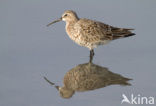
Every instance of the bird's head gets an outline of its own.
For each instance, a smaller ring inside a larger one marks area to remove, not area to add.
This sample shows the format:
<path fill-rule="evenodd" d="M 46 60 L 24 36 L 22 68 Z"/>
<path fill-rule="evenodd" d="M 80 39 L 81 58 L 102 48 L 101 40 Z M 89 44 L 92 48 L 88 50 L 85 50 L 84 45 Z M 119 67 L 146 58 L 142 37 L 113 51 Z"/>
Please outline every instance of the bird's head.
<path fill-rule="evenodd" d="M 65 87 L 59 87 L 59 91 L 60 95 L 62 98 L 66 98 L 67 99 L 72 97 L 75 92 L 74 90 L 68 89 Z"/>
<path fill-rule="evenodd" d="M 55 23 L 63 20 L 63 21 L 68 22 L 77 21 L 79 19 L 77 15 L 74 11 L 70 10 L 66 10 L 62 15 L 61 18 L 58 19 L 48 24 L 47 26 L 49 26 Z"/>
<path fill-rule="evenodd" d="M 62 15 L 62 20 L 66 22 L 75 21 L 79 20 L 78 19 L 78 17 L 76 13 L 77 12 L 75 12 L 71 10 L 69 10 L 65 11 Z"/>

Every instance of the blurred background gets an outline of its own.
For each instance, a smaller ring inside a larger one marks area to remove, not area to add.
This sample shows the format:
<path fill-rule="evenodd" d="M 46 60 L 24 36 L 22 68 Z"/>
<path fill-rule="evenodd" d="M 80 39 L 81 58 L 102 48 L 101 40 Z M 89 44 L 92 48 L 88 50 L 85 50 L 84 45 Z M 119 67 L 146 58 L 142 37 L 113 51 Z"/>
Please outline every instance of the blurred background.
<path fill-rule="evenodd" d="M 156 46 L 155 37 L 156 15 L 155 13 L 156 9 L 156 0 L 92 0 L 70 0 L 66 1 L 56 0 L 1 0 L 0 3 L 0 106 L 60 106 L 64 105 L 73 106 L 71 105 L 78 106 L 82 105 L 89 106 L 93 106 L 97 105 L 102 106 L 117 106 L 121 105 L 122 95 L 123 93 L 129 96 L 133 93 L 136 97 L 139 93 L 142 96 L 152 96 L 156 97 L 155 91 L 156 87 L 155 81 L 156 69 L 155 67 L 156 63 Z M 114 85 L 93 91 L 81 93 L 76 93 L 72 98 L 67 100 L 60 97 L 58 92 L 55 88 L 50 86 L 43 78 L 44 75 L 50 80 L 54 82 L 58 85 L 63 85 L 62 81 L 65 74 L 68 71 L 79 64 L 87 63 L 89 59 L 89 51 L 87 48 L 81 47 L 71 41 L 65 31 L 65 22 L 59 22 L 49 27 L 45 27 L 48 23 L 60 17 L 65 10 L 72 10 L 76 11 L 79 17 L 87 18 L 100 21 L 114 26 L 126 28 L 134 28 L 135 36 L 123 39 L 116 40 L 104 46 L 101 46 L 95 50 L 94 63 L 101 66 L 106 67 L 111 71 L 133 79 L 130 83 L 133 85 L 124 87 L 118 85 Z"/>

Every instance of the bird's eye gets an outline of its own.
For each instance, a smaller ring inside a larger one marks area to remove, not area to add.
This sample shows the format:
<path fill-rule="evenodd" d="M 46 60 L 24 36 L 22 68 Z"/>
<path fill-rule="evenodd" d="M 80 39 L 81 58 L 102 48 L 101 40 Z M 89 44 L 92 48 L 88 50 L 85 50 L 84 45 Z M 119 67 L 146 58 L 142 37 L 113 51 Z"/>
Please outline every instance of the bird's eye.
<path fill-rule="evenodd" d="M 68 15 L 66 14 L 63 16 L 66 17 Z"/>

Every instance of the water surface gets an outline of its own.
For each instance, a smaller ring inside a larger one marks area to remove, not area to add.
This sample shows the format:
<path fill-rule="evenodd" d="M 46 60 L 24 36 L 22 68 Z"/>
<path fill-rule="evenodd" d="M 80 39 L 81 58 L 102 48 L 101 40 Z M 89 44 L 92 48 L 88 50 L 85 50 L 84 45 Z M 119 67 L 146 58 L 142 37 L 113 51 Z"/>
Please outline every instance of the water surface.
<path fill-rule="evenodd" d="M 116 1 L 112 0 L 98 0 L 92 2 L 88 0 L 71 0 L 67 1 L 53 0 L 52 1 L 48 0 L 2 0 L 0 3 L 0 57 L 0 106 L 59 106 L 66 105 L 71 106 L 73 105 L 78 106 L 82 105 L 89 106 L 93 106 L 97 105 L 102 106 L 117 106 L 121 105 L 122 94 L 126 94 L 129 98 L 131 94 L 145 96 L 152 96 L 156 97 L 155 91 L 156 87 L 155 80 L 156 70 L 155 66 L 156 60 L 155 54 L 156 54 L 155 32 L 156 20 L 156 14 L 154 14 L 156 9 L 154 0 L 147 1 L 147 0 L 138 1 L 134 0 L 120 0 Z M 130 82 L 133 86 L 127 86 L 113 85 L 92 91 L 77 93 L 71 98 L 67 100 L 60 97 L 58 91 L 47 83 L 43 78 L 44 75 L 50 80 L 61 86 L 63 85 L 62 81 L 65 74 L 67 72 L 74 67 L 80 64 L 87 63 L 89 59 L 89 51 L 85 48 L 77 45 L 71 41 L 65 32 L 64 28 L 66 23 L 61 22 L 49 27 L 45 27 L 48 23 L 60 17 L 61 15 L 66 9 L 71 9 L 76 11 L 79 17 L 83 17 L 101 21 L 114 26 L 130 28 L 134 28 L 135 30 L 136 36 L 117 40 L 112 42 L 107 45 L 95 49 L 94 63 L 100 66 L 109 68 L 113 73 L 117 73 L 125 77 L 134 79 Z M 145 103 L 144 106 L 148 106 Z"/>

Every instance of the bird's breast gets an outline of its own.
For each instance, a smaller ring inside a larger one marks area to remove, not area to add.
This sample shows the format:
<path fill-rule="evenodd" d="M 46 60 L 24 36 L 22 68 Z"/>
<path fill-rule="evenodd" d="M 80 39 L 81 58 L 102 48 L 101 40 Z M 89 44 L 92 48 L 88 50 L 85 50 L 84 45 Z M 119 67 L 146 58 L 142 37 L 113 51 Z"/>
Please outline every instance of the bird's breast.
<path fill-rule="evenodd" d="M 71 24 L 67 23 L 66 26 L 66 32 L 71 40 L 75 41 L 77 44 L 80 38 L 79 34 L 77 29 L 74 28 L 74 24 Z"/>
<path fill-rule="evenodd" d="M 66 32 L 71 40 L 72 40 L 76 43 L 81 46 L 87 47 L 91 44 L 88 42 L 88 39 L 86 39 L 86 35 L 85 37 L 83 33 L 80 32 L 82 32 L 80 27 L 75 27 L 75 24 L 71 23 L 66 23 Z"/>

